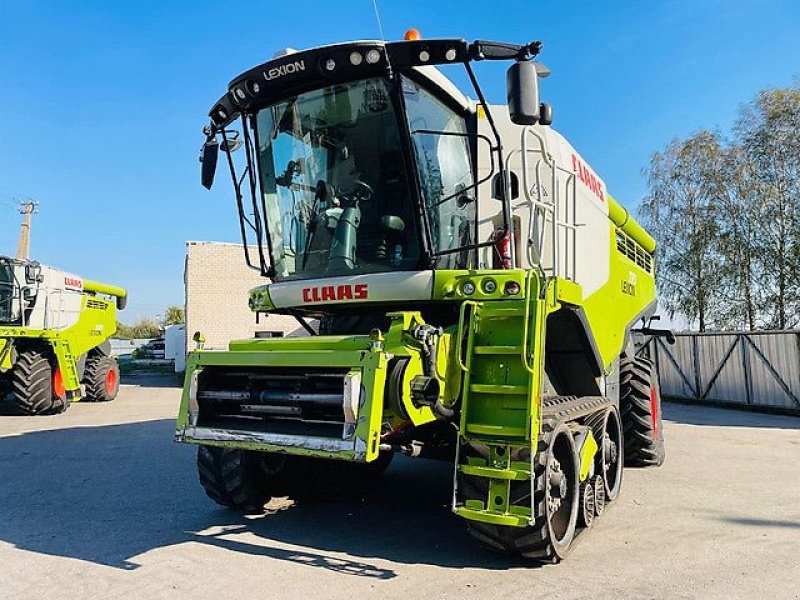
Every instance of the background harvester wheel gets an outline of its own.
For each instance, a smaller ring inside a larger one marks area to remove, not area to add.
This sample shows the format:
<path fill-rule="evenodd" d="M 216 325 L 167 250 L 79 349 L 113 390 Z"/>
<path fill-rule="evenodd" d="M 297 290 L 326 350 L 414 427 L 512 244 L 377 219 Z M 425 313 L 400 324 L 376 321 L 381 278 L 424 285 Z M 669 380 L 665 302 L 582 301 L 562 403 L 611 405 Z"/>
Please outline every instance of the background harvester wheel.
<path fill-rule="evenodd" d="M 638 356 L 625 356 L 620 362 L 621 387 L 620 392 L 620 409 L 624 435 L 625 449 L 624 453 L 626 466 L 659 466 L 664 463 L 665 453 L 661 413 L 661 399 L 657 378 L 650 359 Z"/>
<path fill-rule="evenodd" d="M 468 521 L 469 533 L 482 544 L 492 549 L 511 554 L 544 560 L 556 561 L 566 556 L 575 535 L 579 509 L 579 461 L 572 433 L 566 424 L 549 420 L 542 423 L 542 432 L 539 438 L 538 451 L 534 459 L 534 470 L 533 481 L 512 482 L 510 503 L 519 506 L 531 506 L 531 494 L 533 490 L 536 516 L 534 524 L 526 527 L 516 527 L 497 525 L 476 521 Z M 485 502 L 487 498 L 488 479 L 459 474 L 459 492 L 462 500 L 477 499 Z"/>
<path fill-rule="evenodd" d="M 49 359 L 44 353 L 32 349 L 20 353 L 11 373 L 11 397 L 18 409 L 27 414 L 36 415 L 56 414 L 64 411 L 69 406 L 65 396 L 59 396 L 54 393 L 54 378 L 55 372 Z"/>
<path fill-rule="evenodd" d="M 87 357 L 83 381 L 85 385 L 85 399 L 94 402 L 107 402 L 115 399 L 119 389 L 119 369 L 116 359 L 99 349 L 93 349 Z"/>
<path fill-rule="evenodd" d="M 262 512 L 265 505 L 282 483 L 283 472 L 288 462 L 287 457 L 281 455 L 208 446 L 198 446 L 197 463 L 199 479 L 207 495 L 218 504 L 247 512 Z"/>
<path fill-rule="evenodd" d="M 612 406 L 586 419 L 585 425 L 591 428 L 593 436 L 598 445 L 595 461 L 595 473 L 602 478 L 605 488 L 605 500 L 612 501 L 618 497 L 621 488 L 623 473 L 623 447 L 624 443 L 621 420 L 617 408 Z"/>

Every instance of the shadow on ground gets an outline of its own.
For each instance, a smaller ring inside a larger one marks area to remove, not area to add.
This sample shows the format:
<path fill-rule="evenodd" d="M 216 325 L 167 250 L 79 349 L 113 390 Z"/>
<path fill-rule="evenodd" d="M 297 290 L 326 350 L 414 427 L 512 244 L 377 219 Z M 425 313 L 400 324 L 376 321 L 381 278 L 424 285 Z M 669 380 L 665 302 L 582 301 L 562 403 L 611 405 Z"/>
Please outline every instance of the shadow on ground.
<path fill-rule="evenodd" d="M 138 423 L 34 432 L 15 437 L 0 438 L 0 506 L 4 507 L 0 527 L 0 540 L 29 551 L 78 559 L 122 569 L 137 569 L 136 557 L 150 550 L 189 541 L 355 575 L 385 579 L 397 576 L 395 572 L 369 562 L 376 558 L 402 563 L 423 563 L 452 567 L 509 568 L 509 559 L 478 549 L 466 533 L 464 523 L 449 512 L 453 468 L 449 464 L 409 459 L 395 461 L 386 474 L 371 486 L 325 492 L 322 497 L 261 517 L 246 517 L 216 506 L 205 496 L 196 480 L 194 447 L 172 444 L 173 420 L 162 420 Z M 261 538 L 256 545 L 237 538 L 236 534 L 249 531 Z M 301 550 L 291 550 L 270 545 L 271 540 L 305 547 Z M 325 555 L 326 551 L 347 553 L 347 560 Z"/>
<path fill-rule="evenodd" d="M 705 405 L 692 405 L 669 402 L 663 402 L 663 418 L 668 421 L 695 425 L 731 427 L 748 427 L 786 429 L 800 429 L 800 416 L 790 416 L 759 413 L 752 411 L 721 408 Z"/>

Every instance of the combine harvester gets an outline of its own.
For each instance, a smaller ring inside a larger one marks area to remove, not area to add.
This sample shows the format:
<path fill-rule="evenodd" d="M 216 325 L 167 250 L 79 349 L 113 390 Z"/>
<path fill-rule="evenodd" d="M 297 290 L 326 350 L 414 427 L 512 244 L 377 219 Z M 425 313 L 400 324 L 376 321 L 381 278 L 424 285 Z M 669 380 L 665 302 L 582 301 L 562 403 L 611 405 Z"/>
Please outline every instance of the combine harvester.
<path fill-rule="evenodd" d="M 67 409 L 70 401 L 82 399 L 93 401 L 111 401 L 117 396 L 119 382 L 119 370 L 115 358 L 111 356 L 109 339 L 116 331 L 116 308 L 124 309 L 128 293 L 123 288 L 81 279 L 74 275 L 31 261 L 0 256 L 0 400 L 10 400 L 23 413 L 36 415 L 57 414 Z"/>
<path fill-rule="evenodd" d="M 655 312 L 654 241 L 608 193 L 604 182 L 562 136 L 550 128 L 552 109 L 539 101 L 538 81 L 548 70 L 534 60 L 542 46 L 448 39 L 424 40 L 413 34 L 398 42 L 358 41 L 283 53 L 235 78 L 211 111 L 201 158 L 203 186 L 211 188 L 220 149 L 233 179 L 247 263 L 272 281 L 249 292 L 253 312 L 293 314 L 311 334 L 306 338 L 233 340 L 227 352 L 196 351 L 189 356 L 175 439 L 198 446 L 198 474 L 207 494 L 219 504 L 245 510 L 260 510 L 280 480 L 306 478 L 309 459 L 319 467 L 346 460 L 377 473 L 396 453 L 454 461 L 453 511 L 465 520 L 474 538 L 494 549 L 552 561 L 565 557 L 575 537 L 619 495 L 624 465 L 659 465 L 664 459 L 659 390 L 650 361 L 633 356 L 631 325 Z M 511 61 L 507 76 L 508 106 L 488 106 L 471 66 L 482 59 Z M 479 100 L 468 98 L 433 65 L 461 65 Z M 318 335 L 306 319 L 319 319 Z"/>

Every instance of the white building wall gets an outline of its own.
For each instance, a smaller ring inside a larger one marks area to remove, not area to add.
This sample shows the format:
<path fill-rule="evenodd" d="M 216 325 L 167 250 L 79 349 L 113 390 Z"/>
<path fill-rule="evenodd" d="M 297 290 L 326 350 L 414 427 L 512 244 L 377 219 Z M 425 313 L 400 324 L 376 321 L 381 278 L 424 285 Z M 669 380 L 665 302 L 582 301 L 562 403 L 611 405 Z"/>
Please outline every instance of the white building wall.
<path fill-rule="evenodd" d="M 186 350 L 194 349 L 192 338 L 195 332 L 201 331 L 205 338 L 205 349 L 225 350 L 231 340 L 253 338 L 257 332 L 268 332 L 283 335 L 298 335 L 302 331 L 294 318 L 283 315 L 261 315 L 259 325 L 255 321 L 255 314 L 248 308 L 248 291 L 254 287 L 268 283 L 267 279 L 245 264 L 243 248 L 240 244 L 191 241 L 187 243 L 185 272 L 186 328 Z"/>

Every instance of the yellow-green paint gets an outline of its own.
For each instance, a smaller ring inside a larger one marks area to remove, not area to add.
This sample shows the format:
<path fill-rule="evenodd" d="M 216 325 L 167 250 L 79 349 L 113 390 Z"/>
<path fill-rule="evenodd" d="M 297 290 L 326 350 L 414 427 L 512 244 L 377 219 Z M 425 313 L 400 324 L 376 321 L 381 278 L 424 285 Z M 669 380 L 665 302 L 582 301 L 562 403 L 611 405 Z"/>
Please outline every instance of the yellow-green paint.
<path fill-rule="evenodd" d="M 580 481 L 583 482 L 588 478 L 598 447 L 597 441 L 596 441 L 590 428 L 587 432 L 579 451 L 580 465 Z"/>
<path fill-rule="evenodd" d="M 0 326 L 0 347 L 7 347 L 22 340 L 36 340 L 50 346 L 57 360 L 58 367 L 61 371 L 65 389 L 73 400 L 80 399 L 80 382 L 76 363 L 79 358 L 90 350 L 102 344 L 117 331 L 116 306 L 114 301 L 98 296 L 84 294 L 81 299 L 80 311 L 77 321 L 72 325 L 63 329 L 37 329 L 26 327 L 16 327 Z M 3 359 L 3 368 L 10 368 L 10 351 Z"/>
<path fill-rule="evenodd" d="M 628 210 L 621 205 L 611 196 L 607 195 L 609 211 L 609 218 L 613 224 L 617 226 L 639 244 L 647 252 L 651 254 L 655 252 L 656 244 L 655 239 L 647 233 L 644 229 L 630 214 Z"/>
<path fill-rule="evenodd" d="M 622 353 L 625 340 L 631 325 L 636 318 L 655 305 L 656 296 L 654 275 L 646 271 L 626 256 L 619 252 L 616 245 L 616 229 L 611 226 L 608 240 L 610 251 L 609 277 L 606 283 L 586 298 L 582 305 L 605 369 Z"/>

